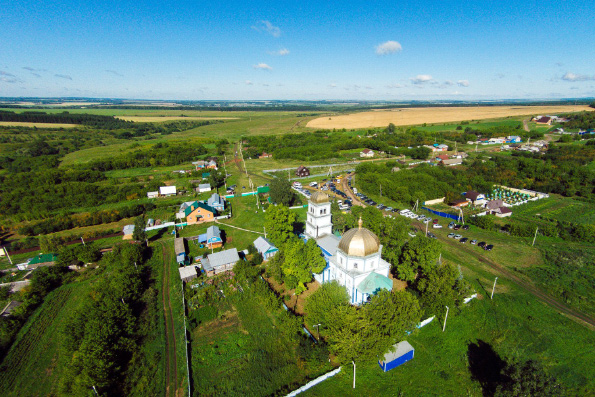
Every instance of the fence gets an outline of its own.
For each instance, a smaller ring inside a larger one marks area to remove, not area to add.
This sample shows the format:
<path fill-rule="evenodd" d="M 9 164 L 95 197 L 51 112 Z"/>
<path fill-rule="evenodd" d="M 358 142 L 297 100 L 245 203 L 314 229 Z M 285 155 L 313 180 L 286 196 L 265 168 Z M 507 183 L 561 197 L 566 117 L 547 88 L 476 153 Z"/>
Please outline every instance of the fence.
<path fill-rule="evenodd" d="M 303 386 L 287 395 L 287 397 L 293 397 L 305 391 L 329 378 L 334 376 L 340 372 L 342 367 L 340 367 L 323 375 L 317 378 Z"/>
<path fill-rule="evenodd" d="M 426 207 L 421 207 L 421 208 L 430 212 L 436 215 L 457 221 L 461 220 L 459 215 L 455 215 L 442 212 L 433 210 Z"/>

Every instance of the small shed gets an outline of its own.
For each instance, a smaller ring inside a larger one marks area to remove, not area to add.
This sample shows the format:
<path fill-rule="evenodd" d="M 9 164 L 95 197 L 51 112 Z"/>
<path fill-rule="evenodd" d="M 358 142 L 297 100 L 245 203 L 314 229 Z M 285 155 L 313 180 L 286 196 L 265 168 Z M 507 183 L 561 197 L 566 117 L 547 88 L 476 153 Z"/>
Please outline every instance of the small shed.
<path fill-rule="evenodd" d="M 159 189 L 159 194 L 162 196 L 169 196 L 176 195 L 176 186 L 161 186 Z"/>
<path fill-rule="evenodd" d="M 185 238 L 176 238 L 174 241 L 174 246 L 176 257 L 176 259 L 179 264 L 184 263 L 185 263 L 187 255 L 186 250 Z"/>
<path fill-rule="evenodd" d="M 179 269 L 180 277 L 183 282 L 187 282 L 193 279 L 197 278 L 198 273 L 197 270 L 195 266 L 186 266 L 184 267 L 180 267 Z"/>
<path fill-rule="evenodd" d="M 159 196 L 159 192 L 157 191 L 153 191 L 151 192 L 147 192 L 147 197 L 150 198 L 157 198 Z"/>
<path fill-rule="evenodd" d="M 135 225 L 125 225 L 123 229 L 123 240 L 132 240 L 135 227 Z"/>
<path fill-rule="evenodd" d="M 389 352 L 384 355 L 383 359 L 378 362 L 383 371 L 386 372 L 399 366 L 414 358 L 414 349 L 408 341 L 403 341 L 393 346 L 395 352 Z"/>
<path fill-rule="evenodd" d="M 199 184 L 198 188 L 196 190 L 200 193 L 207 192 L 211 191 L 211 187 L 210 184 L 206 183 L 207 184 Z"/>
<path fill-rule="evenodd" d="M 208 248 L 218 248 L 222 246 L 223 244 L 222 238 L 221 236 L 221 232 L 218 226 L 211 226 L 207 229 L 206 236 L 206 244 Z"/>

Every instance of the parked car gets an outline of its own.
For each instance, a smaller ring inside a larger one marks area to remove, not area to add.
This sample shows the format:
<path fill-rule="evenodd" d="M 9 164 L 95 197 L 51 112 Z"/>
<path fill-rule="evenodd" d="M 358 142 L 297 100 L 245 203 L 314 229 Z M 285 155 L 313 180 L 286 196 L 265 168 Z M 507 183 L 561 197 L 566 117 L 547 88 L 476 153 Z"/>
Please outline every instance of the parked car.
<path fill-rule="evenodd" d="M 448 226 L 448 228 L 453 229 L 455 225 L 455 224 L 454 222 L 450 222 Z"/>
<path fill-rule="evenodd" d="M 434 239 L 437 239 L 437 236 L 434 234 L 430 232 L 428 232 L 427 237 Z"/>
<path fill-rule="evenodd" d="M 481 242 L 477 244 L 479 248 L 480 247 L 483 248 L 486 244 L 486 242 L 482 242 L 484 241 Z"/>
<path fill-rule="evenodd" d="M 461 225 L 457 224 L 455 224 L 453 228 L 455 230 L 459 230 L 461 227 Z"/>
<path fill-rule="evenodd" d="M 489 251 L 491 251 L 492 250 L 494 246 L 491 244 L 486 246 L 485 245 L 484 250 Z"/>
<path fill-rule="evenodd" d="M 474 239 L 470 241 L 470 244 L 475 245 L 477 244 L 477 240 L 475 239 Z"/>
<path fill-rule="evenodd" d="M 449 238 L 454 238 L 455 234 L 456 233 L 450 233 L 446 236 Z"/>
<path fill-rule="evenodd" d="M 458 241 L 461 243 L 466 243 L 468 240 L 468 238 L 462 238 Z"/>
<path fill-rule="evenodd" d="M 470 226 L 469 225 L 466 225 L 462 226 L 463 230 L 469 230 Z"/>
<path fill-rule="evenodd" d="M 438 228 L 436 229 L 441 228 L 443 227 L 443 226 L 437 223 L 435 223 L 434 225 L 433 223 L 433 228 Z"/>
<path fill-rule="evenodd" d="M 387 211 L 392 211 L 393 209 L 393 207 L 389 207 L 391 206 L 387 207 L 384 209 Z"/>
<path fill-rule="evenodd" d="M 433 222 L 433 224 L 438 224 L 439 222 L 439 220 L 438 219 L 434 219 Z"/>
<path fill-rule="evenodd" d="M 411 237 L 415 237 L 416 235 L 416 234 L 412 232 L 408 232 L 408 235 Z"/>
<path fill-rule="evenodd" d="M 458 234 L 457 233 L 454 237 L 454 239 L 458 239 L 457 240 L 462 238 L 462 235 Z"/>

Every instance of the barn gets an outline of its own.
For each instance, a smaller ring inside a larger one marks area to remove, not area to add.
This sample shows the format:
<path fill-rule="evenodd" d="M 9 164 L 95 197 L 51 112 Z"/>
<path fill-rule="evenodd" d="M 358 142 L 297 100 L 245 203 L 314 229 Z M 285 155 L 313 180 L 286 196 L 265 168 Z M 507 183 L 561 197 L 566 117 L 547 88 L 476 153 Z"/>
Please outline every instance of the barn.
<path fill-rule="evenodd" d="M 384 355 L 383 359 L 378 362 L 383 371 L 386 372 L 399 366 L 414 358 L 414 349 L 408 341 L 403 341 L 393 346 L 395 352 L 389 352 Z"/>
<path fill-rule="evenodd" d="M 185 239 L 183 238 L 176 238 L 174 241 L 174 245 L 176 257 L 176 259 L 179 265 L 180 264 L 185 263 L 187 257 Z"/>

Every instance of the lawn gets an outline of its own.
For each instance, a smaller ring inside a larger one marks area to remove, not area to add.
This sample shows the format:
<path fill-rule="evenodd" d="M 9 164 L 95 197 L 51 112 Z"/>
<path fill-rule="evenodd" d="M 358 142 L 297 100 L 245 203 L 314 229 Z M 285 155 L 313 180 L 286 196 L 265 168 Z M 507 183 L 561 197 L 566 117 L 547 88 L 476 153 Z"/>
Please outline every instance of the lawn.
<path fill-rule="evenodd" d="M 462 265 L 464 276 L 480 294 L 480 299 L 471 301 L 458 315 L 451 309 L 447 322 L 446 331 L 442 333 L 442 325 L 435 321 L 410 336 L 408 340 L 415 349 L 415 358 L 406 364 L 384 374 L 376 362 L 357 363 L 356 389 L 352 390 L 353 370 L 350 364 L 345 365 L 340 374 L 323 382 L 304 394 L 315 396 L 338 395 L 398 395 L 400 391 L 406 395 L 482 395 L 482 387 L 471 373 L 481 374 L 482 367 L 474 367 L 470 372 L 468 356 L 479 344 L 481 357 L 495 362 L 499 358 L 505 361 L 534 359 L 542 363 L 548 372 L 558 378 L 570 395 L 589 395 L 595 393 L 595 359 L 592 353 L 595 349 L 595 340 L 592 336 L 593 331 L 566 318 L 542 303 L 532 295 L 524 292 L 500 277 L 493 300 L 488 299 L 494 277 L 469 256 L 447 253 L 444 257 Z"/>

